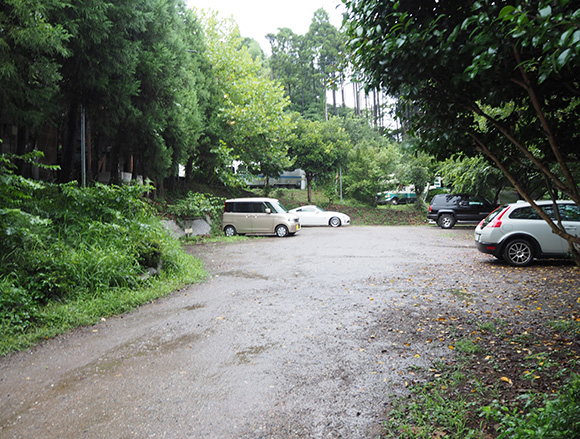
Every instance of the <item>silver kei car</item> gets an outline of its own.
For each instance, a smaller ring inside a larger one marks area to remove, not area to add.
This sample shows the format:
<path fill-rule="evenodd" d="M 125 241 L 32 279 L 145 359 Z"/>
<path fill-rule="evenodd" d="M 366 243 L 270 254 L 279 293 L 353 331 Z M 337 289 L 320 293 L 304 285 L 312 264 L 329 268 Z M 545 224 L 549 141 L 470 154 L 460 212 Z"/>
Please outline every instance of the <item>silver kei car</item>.
<path fill-rule="evenodd" d="M 547 258 L 567 258 L 570 254 L 569 243 L 553 232 L 549 224 L 525 201 L 501 206 L 488 215 L 476 228 L 474 234 L 475 242 L 478 250 L 504 260 L 511 265 L 524 267 L 531 264 L 534 259 Z M 580 207 L 571 201 L 556 201 L 564 230 L 571 235 L 580 236 Z M 535 202 L 555 222 L 557 221 L 553 201 L 548 200 Z"/>

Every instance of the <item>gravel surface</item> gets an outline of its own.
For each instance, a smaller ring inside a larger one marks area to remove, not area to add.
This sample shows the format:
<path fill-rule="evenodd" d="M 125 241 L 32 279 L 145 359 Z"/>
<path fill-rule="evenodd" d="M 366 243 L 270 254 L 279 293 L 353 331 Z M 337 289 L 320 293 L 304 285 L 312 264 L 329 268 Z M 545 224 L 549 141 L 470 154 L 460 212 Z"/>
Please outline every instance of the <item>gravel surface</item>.
<path fill-rule="evenodd" d="M 394 396 L 406 394 L 407 384 L 414 379 L 413 369 L 453 355 L 443 337 L 434 337 L 435 322 L 469 314 L 478 319 L 491 319 L 514 304 L 522 283 L 539 281 L 534 271 L 514 270 L 477 251 L 473 244 L 473 227 L 457 227 L 446 231 L 433 226 L 412 227 L 305 228 L 292 238 L 267 237 L 237 242 L 191 246 L 188 251 L 204 260 L 209 278 L 126 315 L 109 318 L 95 326 L 82 328 L 48 341 L 28 351 L 0 358 L 0 438 L 9 438 L 299 438 L 374 438 L 379 434 L 386 410 Z M 458 298 L 464 293 L 473 298 L 468 305 Z"/>

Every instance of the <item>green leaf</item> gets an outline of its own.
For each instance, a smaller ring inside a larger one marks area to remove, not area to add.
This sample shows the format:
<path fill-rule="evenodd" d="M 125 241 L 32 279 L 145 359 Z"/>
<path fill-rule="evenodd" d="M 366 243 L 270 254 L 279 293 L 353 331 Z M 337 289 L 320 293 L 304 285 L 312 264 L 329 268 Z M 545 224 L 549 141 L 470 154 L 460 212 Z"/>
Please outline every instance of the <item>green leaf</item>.
<path fill-rule="evenodd" d="M 506 6 L 500 11 L 499 16 L 500 17 L 498 18 L 507 20 L 512 18 L 510 17 L 515 9 L 515 7 L 511 6 Z"/>
<path fill-rule="evenodd" d="M 560 69 L 565 66 L 569 59 L 570 59 L 571 53 L 571 49 L 566 49 L 559 55 L 556 62 L 557 68 L 558 69 Z"/>
<path fill-rule="evenodd" d="M 539 13 L 542 18 L 548 18 L 552 13 L 552 9 L 550 6 L 546 6 L 546 7 L 540 10 Z"/>

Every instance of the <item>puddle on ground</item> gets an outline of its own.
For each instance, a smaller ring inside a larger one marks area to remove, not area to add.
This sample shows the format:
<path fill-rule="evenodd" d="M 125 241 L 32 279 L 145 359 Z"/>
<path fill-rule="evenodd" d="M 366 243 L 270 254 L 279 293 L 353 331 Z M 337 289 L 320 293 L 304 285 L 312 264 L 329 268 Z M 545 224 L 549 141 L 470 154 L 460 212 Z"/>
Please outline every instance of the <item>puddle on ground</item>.
<path fill-rule="evenodd" d="M 274 346 L 274 344 L 266 344 L 268 345 L 250 347 L 243 351 L 237 352 L 235 355 L 235 359 L 237 364 L 250 364 L 255 357 L 268 350 Z"/>
<path fill-rule="evenodd" d="M 167 335 L 163 336 L 143 337 L 126 343 L 109 351 L 106 355 L 68 373 L 57 383 L 52 387 L 52 391 L 62 395 L 69 393 L 74 388 L 85 380 L 89 378 L 93 379 L 111 376 L 117 374 L 125 362 L 130 361 L 136 358 L 148 356 L 162 356 L 174 351 L 181 349 L 190 349 L 202 336 L 198 334 L 185 334 L 176 338 L 168 340 Z"/>
<path fill-rule="evenodd" d="M 217 273 L 216 272 L 216 276 L 228 276 L 245 278 L 250 279 L 258 279 L 267 280 L 270 278 L 267 276 L 256 273 L 253 271 L 249 272 L 247 271 L 235 270 L 231 270 L 233 271 L 228 271 Z"/>
<path fill-rule="evenodd" d="M 187 310 L 191 311 L 204 308 L 205 306 L 201 304 L 195 304 L 193 305 L 192 305 L 184 307 L 185 310 Z"/>

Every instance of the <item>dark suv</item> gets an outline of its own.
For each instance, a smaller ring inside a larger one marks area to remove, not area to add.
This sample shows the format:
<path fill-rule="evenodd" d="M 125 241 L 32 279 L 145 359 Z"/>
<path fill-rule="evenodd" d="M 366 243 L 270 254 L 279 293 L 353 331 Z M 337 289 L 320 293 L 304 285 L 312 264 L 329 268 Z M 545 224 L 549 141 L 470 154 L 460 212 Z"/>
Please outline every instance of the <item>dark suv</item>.
<path fill-rule="evenodd" d="M 429 211 L 427 218 L 434 221 L 442 228 L 447 229 L 451 228 L 458 222 L 470 222 L 477 223 L 483 219 L 498 206 L 491 203 L 483 197 L 467 195 L 468 194 L 439 194 L 434 196 L 429 207 Z"/>

